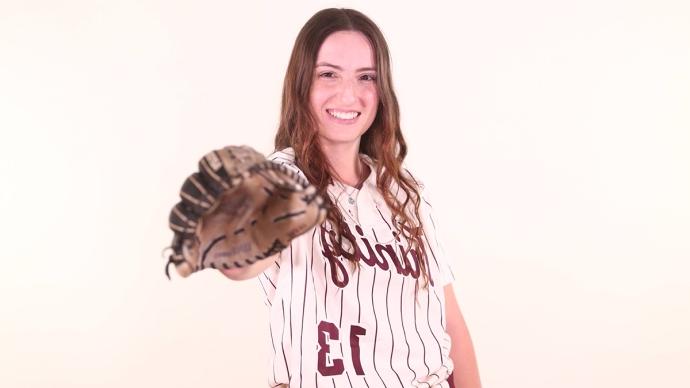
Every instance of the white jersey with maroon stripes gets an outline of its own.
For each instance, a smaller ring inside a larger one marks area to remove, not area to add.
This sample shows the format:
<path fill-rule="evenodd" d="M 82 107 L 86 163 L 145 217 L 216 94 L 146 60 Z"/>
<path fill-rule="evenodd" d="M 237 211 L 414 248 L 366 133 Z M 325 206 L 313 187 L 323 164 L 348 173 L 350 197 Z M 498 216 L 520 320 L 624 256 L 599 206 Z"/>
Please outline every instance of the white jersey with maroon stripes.
<path fill-rule="evenodd" d="M 426 254 L 414 251 L 402 257 L 402 248 L 407 246 L 406 240 L 395 233 L 391 223 L 391 212 L 376 187 L 376 170 L 371 159 L 362 153 L 362 158 L 371 168 L 371 173 L 360 189 L 338 184 L 329 186 L 329 195 L 342 212 L 356 247 L 344 253 L 332 239 L 327 226 L 318 226 L 292 241 L 276 262 L 258 277 L 270 314 L 270 340 L 269 387 L 302 387 L 448 387 L 446 380 L 454 368 L 449 356 L 450 338 L 446 331 L 444 287 L 455 279 L 438 242 L 430 205 L 423 190 L 420 209 L 425 235 L 424 242 Z M 301 174 L 294 162 L 294 150 L 288 148 L 268 156 L 269 160 L 284 164 Z M 418 260 L 425 260 L 430 284 L 424 288 L 418 265 Z M 357 264 L 342 256 L 354 253 Z"/>

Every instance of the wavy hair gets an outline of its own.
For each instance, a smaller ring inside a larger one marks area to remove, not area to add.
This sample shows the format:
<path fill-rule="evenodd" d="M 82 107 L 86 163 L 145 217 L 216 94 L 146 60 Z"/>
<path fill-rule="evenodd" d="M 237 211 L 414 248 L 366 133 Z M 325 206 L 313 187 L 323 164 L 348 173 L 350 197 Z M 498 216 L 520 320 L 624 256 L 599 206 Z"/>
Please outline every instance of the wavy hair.
<path fill-rule="evenodd" d="M 407 153 L 407 146 L 401 131 L 399 105 L 393 89 L 388 46 L 378 26 L 364 14 L 352 9 L 329 8 L 319 11 L 308 20 L 297 36 L 288 65 L 283 86 L 280 121 L 274 144 L 277 151 L 291 146 L 295 152 L 295 163 L 325 199 L 329 206 L 327 218 L 334 227 L 337 242 L 343 252 L 343 236 L 349 240 L 352 238 L 341 233 L 345 224 L 343 215 L 327 194 L 328 185 L 332 183 L 336 174 L 319 145 L 318 122 L 310 107 L 310 94 L 318 52 L 325 39 L 333 33 L 341 31 L 357 31 L 367 37 L 374 51 L 377 74 L 376 83 L 379 99 L 376 115 L 371 125 L 361 138 L 359 152 L 368 155 L 376 164 L 377 187 L 391 211 L 397 233 L 405 237 L 409 243 L 408 249 L 415 249 L 419 254 L 418 264 L 421 276 L 428 282 L 427 267 L 428 263 L 422 240 L 423 236 L 419 213 L 421 198 L 417 182 L 403 170 L 402 165 Z M 401 203 L 391 191 L 393 182 L 406 193 L 405 199 Z M 405 211 L 411 204 L 413 212 Z M 354 246 L 355 241 L 348 242 Z"/>

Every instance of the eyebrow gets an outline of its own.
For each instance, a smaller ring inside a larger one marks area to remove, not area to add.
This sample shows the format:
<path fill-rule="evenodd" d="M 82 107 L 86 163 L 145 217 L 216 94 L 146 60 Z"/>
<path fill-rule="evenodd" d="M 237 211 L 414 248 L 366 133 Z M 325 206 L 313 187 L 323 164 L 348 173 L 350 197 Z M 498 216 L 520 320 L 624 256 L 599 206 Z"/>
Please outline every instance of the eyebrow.
<path fill-rule="evenodd" d="M 321 66 L 325 66 L 332 67 L 338 70 L 343 70 L 342 67 L 332 64 L 324 62 L 321 62 L 316 64 L 317 67 Z M 376 68 L 372 67 L 364 67 L 356 70 L 357 72 L 366 71 L 372 71 L 370 70 L 376 71 Z"/>

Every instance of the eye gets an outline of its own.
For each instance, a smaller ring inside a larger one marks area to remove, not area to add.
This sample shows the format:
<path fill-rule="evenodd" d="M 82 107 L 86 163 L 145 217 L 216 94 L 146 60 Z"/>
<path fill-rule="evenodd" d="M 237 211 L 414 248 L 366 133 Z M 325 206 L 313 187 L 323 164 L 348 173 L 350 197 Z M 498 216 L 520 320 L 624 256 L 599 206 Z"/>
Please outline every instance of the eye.
<path fill-rule="evenodd" d="M 319 74 L 319 77 L 326 78 L 334 78 L 335 74 L 332 72 L 324 72 Z"/>
<path fill-rule="evenodd" d="M 375 74 L 365 74 L 360 77 L 360 79 L 367 81 L 376 81 L 377 78 Z"/>

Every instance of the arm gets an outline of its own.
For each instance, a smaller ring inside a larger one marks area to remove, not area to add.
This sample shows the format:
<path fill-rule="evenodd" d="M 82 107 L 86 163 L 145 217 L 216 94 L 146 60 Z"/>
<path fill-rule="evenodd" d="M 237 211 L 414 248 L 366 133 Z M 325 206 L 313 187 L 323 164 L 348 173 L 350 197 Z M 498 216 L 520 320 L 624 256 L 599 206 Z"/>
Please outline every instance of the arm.
<path fill-rule="evenodd" d="M 450 356 L 453 361 L 455 368 L 453 373 L 454 383 L 456 388 L 481 388 L 481 384 L 474 350 L 471 338 L 458 304 L 451 284 L 444 286 L 446 311 L 447 331 L 451 338 L 451 345 Z"/>

